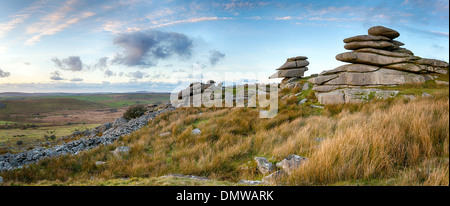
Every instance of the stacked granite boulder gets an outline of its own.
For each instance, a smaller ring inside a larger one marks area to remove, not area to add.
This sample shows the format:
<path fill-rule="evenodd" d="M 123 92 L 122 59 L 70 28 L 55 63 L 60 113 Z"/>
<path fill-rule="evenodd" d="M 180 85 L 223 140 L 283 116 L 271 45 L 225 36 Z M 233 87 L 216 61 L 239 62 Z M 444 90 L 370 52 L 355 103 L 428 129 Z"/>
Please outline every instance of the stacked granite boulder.
<path fill-rule="evenodd" d="M 281 88 L 285 87 L 292 88 L 296 86 L 294 82 L 299 79 L 305 74 L 303 73 L 309 69 L 305 66 L 309 66 L 309 62 L 307 61 L 307 57 L 303 56 L 298 56 L 296 57 L 288 58 L 285 64 L 283 64 L 280 68 L 276 69 L 279 70 L 268 78 L 270 79 L 279 78 L 284 78 L 281 83 Z"/>
<path fill-rule="evenodd" d="M 317 91 L 316 95 L 320 103 L 327 104 L 361 102 L 367 101 L 370 98 L 385 98 L 395 96 L 399 91 L 387 90 L 383 90 L 365 87 L 396 86 L 401 84 L 416 83 L 421 83 L 428 80 L 432 80 L 443 74 L 447 74 L 449 65 L 448 63 L 440 60 L 421 58 L 416 56 L 409 50 L 401 47 L 404 43 L 394 40 L 401 35 L 395 30 L 380 26 L 376 26 L 368 29 L 368 35 L 360 35 L 344 39 L 345 44 L 344 48 L 352 51 L 339 54 L 336 57 L 337 60 L 350 63 L 328 71 L 324 71 L 314 78 L 307 80 L 315 86 L 311 89 Z"/>
<path fill-rule="evenodd" d="M 206 84 L 199 82 L 195 82 L 190 84 L 186 89 L 179 91 L 177 95 L 177 99 L 173 98 L 173 100 L 171 97 L 171 104 L 176 108 L 184 106 L 188 107 L 189 106 L 201 106 L 202 104 L 202 98 L 203 93 L 207 92 L 212 94 L 209 97 L 212 101 L 214 98 L 213 92 L 217 89 L 221 89 L 222 87 L 222 82 L 217 85 L 216 85 L 214 80 L 209 80 Z M 192 97 L 199 95 L 197 99 Z"/>

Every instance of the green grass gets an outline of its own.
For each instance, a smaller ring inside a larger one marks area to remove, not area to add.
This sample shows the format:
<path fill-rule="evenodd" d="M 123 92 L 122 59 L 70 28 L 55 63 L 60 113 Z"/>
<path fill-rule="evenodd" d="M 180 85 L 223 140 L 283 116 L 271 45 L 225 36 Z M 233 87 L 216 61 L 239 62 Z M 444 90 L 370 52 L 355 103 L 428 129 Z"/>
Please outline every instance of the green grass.
<path fill-rule="evenodd" d="M 42 181 L 38 183 L 29 185 L 32 186 L 244 186 L 244 184 L 235 183 L 226 181 L 208 180 L 198 180 L 186 178 L 179 177 L 161 176 L 162 177 L 142 178 L 136 178 L 138 177 L 106 180 L 102 179 L 97 179 L 82 181 L 70 181 L 66 182 L 54 181 Z M 13 182 L 12 186 L 25 186 L 22 184 L 14 184 Z"/>
<path fill-rule="evenodd" d="M 17 122 L 7 121 L 0 121 L 0 127 L 2 125 L 6 125 L 17 124 Z"/>
<path fill-rule="evenodd" d="M 87 129 L 91 129 L 100 125 L 98 124 L 75 124 L 73 125 L 57 126 L 45 127 L 45 126 L 33 128 L 23 129 L 4 129 L 0 130 L 0 145 L 6 145 L 3 147 L 15 147 L 16 142 L 20 140 L 23 142 L 22 147 L 26 148 L 29 147 L 33 147 L 36 145 L 36 141 L 43 142 L 48 141 L 44 137 L 45 135 L 49 136 L 54 135 L 58 138 L 64 136 L 70 135 L 77 130 L 80 131 L 84 131 Z"/>
<path fill-rule="evenodd" d="M 2 103 L 6 104 L 5 108 L 0 109 L 0 115 L 21 114 L 32 115 L 34 114 L 50 112 L 66 110 L 80 110 L 101 109 L 106 107 L 102 104 L 91 102 L 67 98 L 51 98 L 49 99 L 40 99 L 18 100 L 4 100 L 0 101 Z"/>

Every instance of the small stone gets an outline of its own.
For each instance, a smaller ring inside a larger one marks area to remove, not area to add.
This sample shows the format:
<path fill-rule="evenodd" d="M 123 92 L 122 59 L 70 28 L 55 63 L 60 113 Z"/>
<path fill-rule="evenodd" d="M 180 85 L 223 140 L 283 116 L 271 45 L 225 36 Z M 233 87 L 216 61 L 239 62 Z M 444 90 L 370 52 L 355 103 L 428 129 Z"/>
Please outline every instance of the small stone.
<path fill-rule="evenodd" d="M 123 146 L 116 148 L 113 152 L 114 155 L 118 156 L 122 155 L 126 155 L 129 154 L 130 148 L 126 146 Z"/>
<path fill-rule="evenodd" d="M 193 131 L 192 129 L 192 134 L 201 134 L 201 130 L 197 128 L 196 127 Z"/>
<path fill-rule="evenodd" d="M 307 158 L 292 154 L 290 155 L 289 155 L 284 159 L 280 162 L 277 163 L 276 166 L 283 169 L 283 171 L 289 174 L 294 170 L 299 167 L 303 164 L 303 162 L 307 160 Z"/>
<path fill-rule="evenodd" d="M 422 92 L 422 97 L 431 97 L 433 96 L 429 94 L 424 92 L 423 94 Z"/>
<path fill-rule="evenodd" d="M 261 182 L 261 183 L 268 184 L 276 184 L 280 179 L 286 175 L 286 174 L 283 170 L 279 170 L 265 177 Z"/>
<path fill-rule="evenodd" d="M 102 161 L 96 161 L 95 164 L 97 166 L 102 165 L 107 163 L 103 161 Z"/>
<path fill-rule="evenodd" d="M 162 133 L 159 135 L 160 137 L 167 136 L 171 134 L 171 132 L 165 132 L 163 133 Z"/>
<path fill-rule="evenodd" d="M 410 100 L 414 100 L 415 98 L 415 96 L 413 95 L 404 95 L 403 97 L 406 99 Z"/>
<path fill-rule="evenodd" d="M 443 81 L 435 80 L 436 84 L 443 85 L 449 85 L 449 82 Z"/>
<path fill-rule="evenodd" d="M 323 106 L 313 105 L 309 105 L 314 108 L 324 109 L 324 107 Z"/>
<path fill-rule="evenodd" d="M 252 185 L 256 185 L 261 184 L 261 181 L 247 180 L 240 180 L 239 183 Z"/>
<path fill-rule="evenodd" d="M 264 174 L 266 174 L 270 173 L 273 169 L 273 164 L 266 159 L 268 158 L 262 157 L 256 157 L 254 158 L 257 163 L 259 171 Z"/>
<path fill-rule="evenodd" d="M 299 105 L 306 103 L 307 99 L 302 99 L 299 103 Z"/>
<path fill-rule="evenodd" d="M 309 84 L 307 83 L 305 83 L 302 88 L 302 91 L 310 89 L 309 88 Z"/>

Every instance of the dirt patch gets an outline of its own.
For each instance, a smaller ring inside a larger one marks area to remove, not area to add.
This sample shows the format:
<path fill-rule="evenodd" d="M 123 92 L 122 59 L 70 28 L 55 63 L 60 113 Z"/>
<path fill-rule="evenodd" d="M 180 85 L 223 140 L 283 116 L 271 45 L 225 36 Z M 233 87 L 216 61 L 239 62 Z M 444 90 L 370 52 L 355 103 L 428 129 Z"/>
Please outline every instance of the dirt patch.
<path fill-rule="evenodd" d="M 41 113 L 41 116 L 29 119 L 27 120 L 31 121 L 36 121 L 40 123 L 48 123 L 54 125 L 81 124 L 79 123 L 92 124 L 101 124 L 105 123 L 112 122 L 116 119 L 122 116 L 126 108 L 120 108 L 118 109 L 96 110 L 86 110 L 66 111 L 62 111 L 46 113 Z"/>

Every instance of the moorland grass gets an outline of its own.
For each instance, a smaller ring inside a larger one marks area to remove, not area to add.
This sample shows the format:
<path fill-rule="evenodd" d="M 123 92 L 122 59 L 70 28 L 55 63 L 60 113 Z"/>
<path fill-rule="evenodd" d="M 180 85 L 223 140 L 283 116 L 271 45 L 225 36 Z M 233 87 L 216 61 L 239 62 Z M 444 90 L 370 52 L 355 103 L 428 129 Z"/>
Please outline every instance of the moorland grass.
<path fill-rule="evenodd" d="M 151 121 L 149 125 L 129 135 L 123 137 L 111 145 L 103 146 L 75 155 L 43 160 L 39 163 L 20 170 L 0 173 L 6 184 L 34 184 L 38 183 L 50 185 L 54 183 L 71 185 L 91 179 L 99 180 L 93 184 L 103 184 L 122 178 L 155 178 L 168 174 L 179 174 L 203 176 L 219 181 L 236 182 L 242 179 L 259 180 L 264 176 L 258 172 L 254 159 L 255 155 L 266 157 L 275 164 L 291 153 L 309 158 L 303 166 L 294 171 L 292 175 L 281 180 L 277 184 L 290 185 L 449 185 L 449 172 L 448 168 L 449 128 L 449 87 L 430 90 L 432 97 L 424 98 L 420 96 L 413 100 L 406 100 L 402 97 L 386 100 L 375 100 L 369 103 L 360 104 L 328 105 L 323 109 L 312 108 L 307 104 L 298 105 L 299 96 L 295 101 L 289 98 L 280 100 L 278 115 L 271 119 L 260 119 L 258 108 L 182 108 L 162 114 Z M 127 145 L 132 149 L 129 154 L 122 157 L 115 156 L 111 153 L 117 146 Z M 201 134 L 195 135 L 190 132 L 195 128 L 200 128 Z M 293 94 L 288 91 L 281 91 L 279 96 Z M 95 165 L 95 161 L 106 161 L 104 165 Z M 171 132 L 171 135 L 159 136 L 163 132 Z"/>

